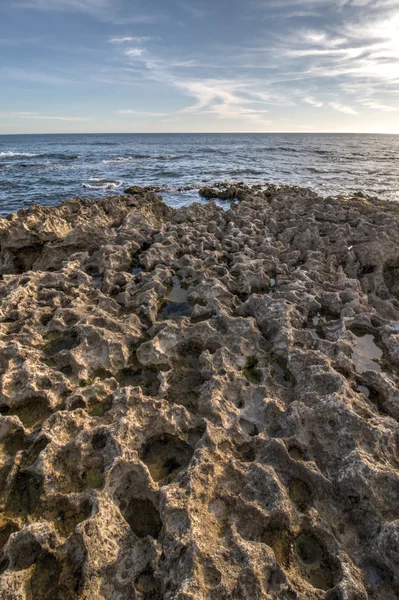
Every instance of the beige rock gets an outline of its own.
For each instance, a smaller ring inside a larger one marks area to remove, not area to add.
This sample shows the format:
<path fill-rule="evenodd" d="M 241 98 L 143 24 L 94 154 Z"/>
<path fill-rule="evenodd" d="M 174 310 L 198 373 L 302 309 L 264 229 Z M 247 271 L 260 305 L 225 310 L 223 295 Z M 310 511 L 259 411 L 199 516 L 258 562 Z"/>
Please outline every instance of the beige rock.
<path fill-rule="evenodd" d="M 92 201 L 77 198 L 52 209 L 36 205 L 0 220 L 0 598 L 6 600 L 328 600 L 395 599 L 399 597 L 399 427 L 399 207 L 367 196 L 325 198 L 296 187 L 220 185 L 202 191 L 204 197 L 224 199 L 226 211 L 214 202 L 172 210 L 149 188 L 129 188 L 127 195 Z"/>

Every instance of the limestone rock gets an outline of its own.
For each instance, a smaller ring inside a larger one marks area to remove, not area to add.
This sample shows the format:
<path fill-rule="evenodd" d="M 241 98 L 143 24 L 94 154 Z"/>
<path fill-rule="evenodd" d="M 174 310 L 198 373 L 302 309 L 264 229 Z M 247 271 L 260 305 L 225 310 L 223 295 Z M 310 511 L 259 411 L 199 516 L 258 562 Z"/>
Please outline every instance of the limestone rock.
<path fill-rule="evenodd" d="M 395 599 L 399 597 L 399 282 L 399 206 L 362 195 L 323 199 L 309 190 L 293 187 L 229 185 L 221 183 L 201 191 L 202 197 L 226 200 L 222 208 L 212 201 L 172 211 L 151 188 L 128 188 L 125 195 L 92 201 L 77 198 L 52 209 L 37 206 L 0 219 L 0 593 L 2 600 L 328 600 Z"/>

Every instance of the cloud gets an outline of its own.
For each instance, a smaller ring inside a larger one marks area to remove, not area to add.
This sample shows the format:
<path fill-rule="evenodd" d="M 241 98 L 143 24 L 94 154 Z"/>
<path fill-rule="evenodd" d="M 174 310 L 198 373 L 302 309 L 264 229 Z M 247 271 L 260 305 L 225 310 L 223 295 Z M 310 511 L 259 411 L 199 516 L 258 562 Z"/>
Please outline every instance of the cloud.
<path fill-rule="evenodd" d="M 124 54 L 129 57 L 137 57 L 141 56 L 144 52 L 144 49 L 140 48 L 131 48 L 124 51 Z"/>
<path fill-rule="evenodd" d="M 130 109 L 124 109 L 117 112 L 121 115 L 134 115 L 141 116 L 160 117 L 164 117 L 169 116 L 169 113 L 159 112 L 142 111 Z"/>
<path fill-rule="evenodd" d="M 133 37 L 117 37 L 109 38 L 108 41 L 110 43 L 117 44 L 121 44 L 133 42 L 136 43 L 140 43 L 148 41 L 155 39 L 157 39 L 152 36 L 137 36 Z"/>
<path fill-rule="evenodd" d="M 75 12 L 86 13 L 102 21 L 109 22 L 118 25 L 138 23 L 153 23 L 157 21 L 165 19 L 164 15 L 152 13 L 140 13 L 136 10 L 126 9 L 120 0 L 18 0 L 13 3 L 12 8 L 16 8 L 45 11 L 70 12 Z"/>
<path fill-rule="evenodd" d="M 395 107 L 387 105 L 377 101 L 370 100 L 364 99 L 357 100 L 368 108 L 370 108 L 377 111 L 388 112 L 399 112 L 399 106 Z"/>
<path fill-rule="evenodd" d="M 5 79 L 18 80 L 23 81 L 53 85 L 68 85 L 77 83 L 75 80 L 54 74 L 32 71 L 28 69 L 13 67 L 0 67 L 0 78 Z"/>
<path fill-rule="evenodd" d="M 331 102 L 330 105 L 334 110 L 350 115 L 355 116 L 359 115 L 358 114 L 358 112 L 352 108 L 343 104 L 336 102 Z"/>
<path fill-rule="evenodd" d="M 38 120 L 49 120 L 64 121 L 79 122 L 90 121 L 91 119 L 85 117 L 69 116 L 41 115 L 37 113 L 24 111 L 18 111 L 16 112 L 1 112 L 0 115 L 7 117 L 16 117 L 21 119 Z"/>
<path fill-rule="evenodd" d="M 106 9 L 110 8 L 110 4 L 109 0 L 21 0 L 13 5 L 22 8 L 46 11 L 71 11 L 86 12 L 97 15 L 101 13 Z"/>
<path fill-rule="evenodd" d="M 315 107 L 321 107 L 323 106 L 323 102 L 317 100 L 313 97 L 309 97 L 311 96 L 303 98 L 303 100 L 304 102 L 311 105 Z"/>

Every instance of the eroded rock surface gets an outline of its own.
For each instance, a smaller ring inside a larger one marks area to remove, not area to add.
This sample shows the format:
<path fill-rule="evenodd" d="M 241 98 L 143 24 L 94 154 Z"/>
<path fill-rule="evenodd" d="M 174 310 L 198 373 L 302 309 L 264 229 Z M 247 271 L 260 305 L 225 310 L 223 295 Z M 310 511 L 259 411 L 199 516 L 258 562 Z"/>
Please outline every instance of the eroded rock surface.
<path fill-rule="evenodd" d="M 307 189 L 239 186 L 205 190 L 204 196 L 226 198 L 226 211 L 212 202 L 172 211 L 153 191 L 131 188 L 128 195 L 93 202 L 76 198 L 56 208 L 33 207 L 0 220 L 0 395 L 0 595 L 2 600 L 162 600 L 294 599 L 325 600 L 395 599 L 399 597 L 399 391 L 399 206 L 364 197 L 322 199 Z"/>

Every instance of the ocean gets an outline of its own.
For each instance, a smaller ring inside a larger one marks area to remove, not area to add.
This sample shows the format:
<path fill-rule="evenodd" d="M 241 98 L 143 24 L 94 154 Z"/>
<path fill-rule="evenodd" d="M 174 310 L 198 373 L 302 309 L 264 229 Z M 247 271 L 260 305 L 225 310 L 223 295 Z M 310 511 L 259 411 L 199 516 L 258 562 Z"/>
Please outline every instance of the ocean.
<path fill-rule="evenodd" d="M 399 201 L 399 135 L 353 134 L 71 134 L 55 135 L 0 135 L 0 215 L 34 204 L 54 205 L 65 199 L 78 196 L 92 198 L 121 193 L 128 185 L 156 185 L 161 187 L 161 195 L 170 206 L 179 207 L 199 200 L 198 187 L 218 181 L 242 181 L 248 183 L 281 183 L 310 187 L 324 196 L 360 191 L 386 199 Z"/>

